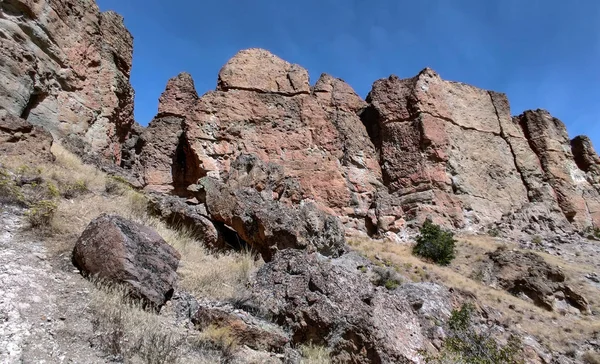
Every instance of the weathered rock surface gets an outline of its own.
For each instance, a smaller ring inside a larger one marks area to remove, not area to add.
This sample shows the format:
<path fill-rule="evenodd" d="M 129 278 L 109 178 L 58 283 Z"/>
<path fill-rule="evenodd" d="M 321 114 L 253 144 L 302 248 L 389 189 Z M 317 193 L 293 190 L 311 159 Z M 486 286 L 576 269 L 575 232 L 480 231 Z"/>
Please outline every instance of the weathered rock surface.
<path fill-rule="evenodd" d="M 291 64 L 265 50 L 253 48 L 241 51 L 230 60 L 226 64 L 219 73 L 217 90 L 226 91 L 232 89 L 250 90 L 265 93 L 277 93 L 285 95 L 291 95 L 310 92 L 310 88 L 307 71 L 299 65 Z"/>
<path fill-rule="evenodd" d="M 52 135 L 41 127 L 35 126 L 23 119 L 0 111 L 0 154 L 4 156 L 34 156 L 42 160 L 53 161 L 54 157 L 51 151 L 53 140 Z"/>
<path fill-rule="evenodd" d="M 217 227 L 215 222 L 211 220 L 205 206 L 201 204 L 192 203 L 184 198 L 160 194 L 150 194 L 149 199 L 150 209 L 153 213 L 172 226 L 177 227 L 184 227 L 193 232 L 195 237 L 201 241 L 208 247 L 219 249 L 230 248 L 231 246 L 227 245 L 225 228 Z"/>
<path fill-rule="evenodd" d="M 210 176 L 200 181 L 206 194 L 206 207 L 211 218 L 233 228 L 242 239 L 258 251 L 266 261 L 270 261 L 277 250 L 290 249 L 305 249 L 334 257 L 343 253 L 345 249 L 344 231 L 339 219 L 320 210 L 313 203 L 287 204 L 278 198 L 286 196 L 286 186 L 295 186 L 294 182 L 285 178 L 281 167 L 272 163 L 265 165 L 258 157 L 250 155 L 240 155 L 234 163 L 224 183 Z"/>
<path fill-rule="evenodd" d="M 267 264 L 260 269 L 253 287 L 255 298 L 278 323 L 291 331 L 293 343 L 311 342 L 331 347 L 334 362 L 371 363 L 410 363 L 419 361 L 418 350 L 426 348 L 428 341 L 427 336 L 421 331 L 419 315 L 430 315 L 443 323 L 450 311 L 449 303 L 444 299 L 445 295 L 438 295 L 440 307 L 433 308 L 407 292 L 418 292 L 417 288 L 412 286 L 394 291 L 372 285 L 366 275 L 357 269 L 365 264 L 351 254 L 331 260 L 317 254 L 309 254 L 296 250 L 286 250 L 277 253 L 272 262 Z M 429 292 L 428 286 L 418 294 Z M 437 305 L 438 301 L 431 300 L 431 305 Z"/>
<path fill-rule="evenodd" d="M 574 156 L 566 128 L 562 122 L 543 110 L 528 111 L 516 118 L 525 132 L 532 149 L 538 157 L 546 177 L 553 189 L 560 207 L 567 219 L 580 229 L 592 225 L 597 226 L 600 222 L 600 195 L 597 189 L 590 184 L 587 178 L 586 173 L 590 166 L 583 170 L 579 166 Z M 591 143 L 587 144 L 578 155 L 580 162 L 584 159 L 593 162 Z M 576 139 L 573 144 L 576 148 L 578 143 Z M 581 167 L 586 167 L 585 161 Z"/>
<path fill-rule="evenodd" d="M 230 170 L 232 162 L 241 154 L 257 154 L 263 161 L 277 163 L 283 167 L 286 175 L 299 181 L 301 194 L 297 197 L 298 201 L 313 200 L 320 209 L 342 217 L 347 227 L 366 231 L 367 218 L 374 194 L 381 185 L 380 169 L 374 148 L 357 114 L 367 105 L 345 82 L 327 75 L 322 76 L 312 91 L 309 87 L 307 71 L 298 66 L 290 64 L 263 50 L 254 49 L 241 52 L 225 65 L 220 73 L 217 89 L 198 98 L 188 75 L 183 74 L 170 81 L 161 99 L 158 118 L 170 115 L 185 119 L 180 140 L 185 158 L 198 161 L 187 168 L 189 178 L 184 178 L 182 186 L 196 183 L 194 179 L 207 175 L 220 179 Z M 174 172 L 169 178 L 169 168 L 145 163 L 148 188 L 155 190 L 178 189 Z M 156 155 L 154 150 L 141 154 Z M 192 165 L 199 166 L 199 170 L 192 170 Z M 147 178 L 158 174 L 161 178 Z M 172 159 L 169 154 L 165 161 Z"/>
<path fill-rule="evenodd" d="M 0 107 L 34 124 L 43 126 L 58 138 L 73 134 L 85 141 L 87 151 L 119 164 L 121 156 L 121 144 L 126 138 L 133 121 L 133 92 L 129 80 L 132 58 L 133 39 L 123 24 L 123 18 L 114 12 L 100 12 L 94 1 L 80 1 L 70 0 L 60 1 L 4 0 L 0 4 Z"/>
<path fill-rule="evenodd" d="M 551 311 L 559 308 L 563 309 L 572 307 L 582 312 L 589 312 L 590 308 L 586 298 L 576 292 L 569 286 L 565 275 L 560 268 L 550 265 L 540 256 L 531 252 L 523 252 L 499 249 L 488 254 L 489 261 L 484 272 L 484 281 L 489 284 L 503 289 L 513 294 L 530 301 L 543 308 Z"/>
<path fill-rule="evenodd" d="M 198 98 L 191 75 L 184 73 L 170 80 L 160 100 L 158 116 L 141 138 L 144 142 L 139 160 L 143 184 L 150 190 L 185 195 L 188 187 L 206 175 L 222 181 L 232 168 L 231 164 L 240 154 L 256 154 L 261 160 L 282 165 L 285 176 L 295 179 L 299 183 L 291 202 L 314 201 L 319 209 L 339 217 L 349 232 L 358 230 L 370 234 L 400 231 L 431 216 L 436 223 L 452 227 L 476 230 L 491 224 L 502 224 L 510 229 L 541 232 L 553 225 L 552 233 L 569 233 L 599 223 L 600 210 L 600 161 L 588 139 L 579 138 L 569 141 L 563 124 L 542 111 L 531 111 L 513 119 L 506 95 L 455 82 L 444 81 L 432 69 L 426 69 L 414 78 L 402 80 L 394 76 L 376 81 L 366 103 L 342 80 L 323 74 L 313 87 L 309 87 L 307 71 L 264 50 L 250 49 L 238 53 L 220 71 L 217 89 Z M 555 224 L 535 223 L 549 217 Z"/>
<path fill-rule="evenodd" d="M 73 251 L 72 259 L 75 266 L 85 275 L 102 279 L 110 283 L 124 284 L 130 291 L 131 295 L 155 307 L 160 307 L 172 296 L 177 277 L 176 271 L 179 263 L 180 256 L 178 252 L 164 241 L 155 231 L 150 228 L 128 220 L 116 215 L 109 215 L 103 214 L 91 222 L 79 238 Z"/>
<path fill-rule="evenodd" d="M 402 80 L 394 76 L 377 81 L 367 99 L 371 106 L 361 116 L 381 157 L 383 180 L 390 194 L 384 203 L 402 207 L 407 219 L 421 221 L 429 215 L 438 223 L 461 228 L 471 228 L 501 221 L 504 216 L 524 209 L 536 211 L 526 206 L 531 203 L 540 204 L 551 214 L 562 211 L 562 215 L 578 228 L 595 224 L 598 200 L 597 191 L 587 182 L 585 172 L 577 168 L 564 125 L 541 110 L 528 112 L 513 120 L 510 115 L 510 108 L 505 95 L 454 82 L 444 81 L 432 70 L 426 69 L 414 78 Z M 593 149 L 582 147 L 581 160 L 594 160 Z"/>

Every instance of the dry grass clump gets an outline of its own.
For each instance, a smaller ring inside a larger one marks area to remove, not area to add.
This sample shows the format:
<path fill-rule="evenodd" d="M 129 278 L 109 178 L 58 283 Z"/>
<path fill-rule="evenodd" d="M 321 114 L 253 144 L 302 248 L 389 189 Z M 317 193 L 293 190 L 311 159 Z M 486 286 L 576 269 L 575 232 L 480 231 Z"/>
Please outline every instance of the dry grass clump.
<path fill-rule="evenodd" d="M 326 347 L 310 344 L 300 346 L 299 350 L 302 355 L 300 363 L 303 364 L 327 364 L 331 363 L 330 350 Z"/>
<path fill-rule="evenodd" d="M 94 316 L 93 323 L 96 342 L 104 351 L 118 360 L 129 362 L 136 360 L 149 364 L 176 363 L 182 354 L 182 346 L 186 338 L 186 332 L 175 327 L 163 324 L 161 317 L 144 310 L 137 302 L 128 299 L 127 291 L 123 287 L 105 285 L 96 281 L 96 288 L 92 290 L 92 299 L 90 305 Z"/>
<path fill-rule="evenodd" d="M 52 256 L 69 256 L 78 238 L 91 221 L 103 213 L 116 214 L 153 228 L 171 245 L 181 253 L 179 288 L 199 297 L 207 297 L 223 300 L 234 300 L 245 294 L 249 277 L 259 264 L 255 255 L 250 252 L 232 252 L 213 255 L 188 230 L 171 228 L 157 218 L 148 215 L 148 201 L 145 195 L 132 189 L 124 179 L 106 175 L 92 166 L 84 165 L 80 159 L 56 143 L 51 150 L 56 157 L 55 162 L 37 163 L 16 158 L 6 161 L 0 169 L 0 199 L 8 198 L 27 207 L 26 213 L 32 227 L 44 230 L 46 247 Z M 107 353 L 126 362 L 141 362 L 151 364 L 180 362 L 201 363 L 217 363 L 237 348 L 222 329 L 206 330 L 200 335 L 169 326 L 162 317 L 145 311 L 136 303 L 126 298 L 126 292 L 121 288 L 100 284 L 94 287 L 90 306 L 94 314 L 94 329 L 98 343 Z M 181 354 L 185 350 L 195 350 L 192 356 Z M 23 187 L 18 185 L 19 179 L 28 181 Z"/>

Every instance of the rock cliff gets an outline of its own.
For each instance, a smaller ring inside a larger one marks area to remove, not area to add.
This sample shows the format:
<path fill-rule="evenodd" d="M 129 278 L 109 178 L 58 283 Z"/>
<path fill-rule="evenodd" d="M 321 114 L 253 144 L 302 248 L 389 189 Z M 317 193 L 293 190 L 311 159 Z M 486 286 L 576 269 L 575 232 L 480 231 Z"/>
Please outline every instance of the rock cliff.
<path fill-rule="evenodd" d="M 133 91 L 129 79 L 132 62 L 133 38 L 125 27 L 121 16 L 113 12 L 100 12 L 94 0 L 3 0 L 0 5 L 0 109 L 6 109 L 9 113 L 46 128 L 57 138 L 73 135 L 85 142 L 85 151 L 119 164 L 121 159 L 121 145 L 125 140 L 133 123 Z"/>
<path fill-rule="evenodd" d="M 322 210 L 340 217 L 349 231 L 362 231 L 370 234 L 399 231 L 428 217 L 448 227 L 475 230 L 505 223 L 515 230 L 565 232 L 600 224 L 598 186 L 599 160 L 588 138 L 580 137 L 570 141 L 563 123 L 542 110 L 530 111 L 513 118 L 506 95 L 456 82 L 444 81 L 434 70 L 426 69 L 410 80 L 394 76 L 376 81 L 366 100 L 362 100 L 345 81 L 323 74 L 311 88 L 306 70 L 283 60 L 265 50 L 251 49 L 239 52 L 220 70 L 216 90 L 198 97 L 190 74 L 182 74 L 170 80 L 160 100 L 159 113 L 142 136 L 145 143 L 139 158 L 138 172 L 147 190 L 187 195 L 187 187 L 206 175 L 219 179 L 230 171 L 231 163 L 241 154 L 254 154 L 264 161 L 281 165 L 287 176 L 299 180 L 299 189 L 289 204 L 313 200 Z M 530 220 L 539 220 L 550 216 L 554 224 L 532 224 Z"/>

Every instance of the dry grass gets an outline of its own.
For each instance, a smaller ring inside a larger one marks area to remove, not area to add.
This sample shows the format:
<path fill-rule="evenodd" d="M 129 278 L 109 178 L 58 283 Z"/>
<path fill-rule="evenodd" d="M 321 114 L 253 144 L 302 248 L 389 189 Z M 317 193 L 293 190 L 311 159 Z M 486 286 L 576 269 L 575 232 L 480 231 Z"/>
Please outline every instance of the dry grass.
<path fill-rule="evenodd" d="M 166 325 L 162 322 L 161 317 L 146 311 L 137 303 L 127 299 L 127 292 L 121 287 L 116 286 L 110 287 L 96 282 L 96 286 L 92 291 L 92 298 L 90 306 L 94 315 L 93 323 L 95 335 L 95 339 L 100 347 L 115 358 L 119 358 L 129 362 L 137 359 L 149 364 L 176 363 L 182 355 L 182 347 L 188 333 L 173 326 Z"/>
<path fill-rule="evenodd" d="M 485 285 L 477 279 L 477 270 L 479 265 L 485 258 L 485 254 L 500 247 L 516 249 L 515 245 L 487 236 L 457 235 L 457 256 L 447 268 L 428 263 L 412 255 L 412 246 L 408 244 L 399 244 L 389 241 L 353 238 L 348 242 L 356 251 L 360 252 L 376 264 L 392 267 L 400 274 L 416 282 L 429 281 L 437 282 L 464 293 L 474 295 L 482 306 L 492 307 L 503 313 L 504 324 L 512 328 L 535 336 L 551 350 L 565 350 L 570 342 L 575 341 L 581 342 L 590 337 L 596 332 L 600 332 L 600 322 L 596 321 L 593 316 L 583 315 L 562 315 L 556 312 L 549 312 L 502 290 L 498 290 Z M 594 303 L 600 301 L 598 291 L 579 278 L 582 272 L 591 272 L 584 267 L 568 264 L 557 257 L 539 254 L 550 263 L 561 267 L 574 286 Z"/>
<path fill-rule="evenodd" d="M 45 182 L 44 193 L 29 212 L 41 222 L 36 225 L 46 225 L 50 233 L 47 237 L 48 248 L 55 256 L 69 254 L 78 238 L 91 220 L 103 213 L 117 214 L 142 224 L 153 227 L 167 242 L 178 250 L 182 256 L 179 271 L 181 288 L 199 297 L 210 297 L 223 300 L 239 298 L 246 290 L 246 286 L 251 273 L 256 270 L 260 262 L 255 255 L 249 252 L 233 252 L 215 255 L 208 252 L 201 241 L 197 241 L 191 233 L 184 229 L 173 229 L 147 213 L 147 199 L 143 194 L 128 187 L 122 179 L 106 175 L 92 166 L 85 165 L 74 155 L 58 144 L 54 144 L 52 150 L 56 158 L 55 163 L 38 163 L 34 166 L 23 160 L 13 159 L 6 163 L 7 169 L 39 177 Z M 52 214 L 48 214 L 44 207 L 52 207 Z"/>
<path fill-rule="evenodd" d="M 308 344 L 300 347 L 299 350 L 302 355 L 301 364 L 327 364 L 331 363 L 330 352 L 328 348 L 316 345 Z"/>
<path fill-rule="evenodd" d="M 255 255 L 249 252 L 233 252 L 216 255 L 210 253 L 188 230 L 171 228 L 161 221 L 147 213 L 147 199 L 143 194 L 132 189 L 121 179 L 106 175 L 92 166 L 84 165 L 77 157 L 55 143 L 52 149 L 57 161 L 51 163 L 13 158 L 3 162 L 2 168 L 13 173 L 39 178 L 43 181 L 34 199 L 38 201 L 51 201 L 54 215 L 43 221 L 46 247 L 52 256 L 69 256 L 78 238 L 90 222 L 103 213 L 116 214 L 153 228 L 171 245 L 182 254 L 179 269 L 179 289 L 185 290 L 197 297 L 208 297 L 221 300 L 238 299 L 245 294 L 249 277 L 260 263 Z M 227 341 L 227 335 L 220 331 L 206 331 L 199 336 L 197 332 L 191 334 L 166 324 L 160 316 L 145 311 L 135 303 L 125 299 L 122 288 L 100 286 L 90 289 L 93 293 L 91 302 L 97 339 L 105 351 L 128 362 L 141 362 L 151 364 L 180 362 L 201 363 L 219 363 L 221 358 L 231 353 L 237 346 Z M 195 348 L 196 353 L 189 358 L 181 355 L 182 348 Z M 13 190 L 13 185 L 1 184 L 12 192 L 21 193 L 21 189 Z M 29 204 L 29 214 L 33 210 L 34 204 Z"/>

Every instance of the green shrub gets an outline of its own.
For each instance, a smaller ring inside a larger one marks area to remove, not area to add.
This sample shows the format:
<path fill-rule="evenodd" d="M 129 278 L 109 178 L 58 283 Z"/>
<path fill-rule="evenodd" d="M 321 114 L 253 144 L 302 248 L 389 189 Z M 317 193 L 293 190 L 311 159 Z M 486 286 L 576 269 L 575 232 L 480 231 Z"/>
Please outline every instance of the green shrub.
<path fill-rule="evenodd" d="M 502 346 L 497 343 L 489 334 L 483 333 L 478 333 L 475 329 L 472 320 L 472 315 L 475 308 L 469 304 L 465 304 L 458 310 L 453 310 L 450 318 L 447 324 L 447 336 L 444 341 L 443 348 L 437 356 L 424 355 L 427 363 L 442 363 L 489 364 L 518 364 L 523 362 L 521 358 L 522 344 L 520 340 L 515 336 L 511 335 L 506 345 Z"/>
<path fill-rule="evenodd" d="M 439 226 L 434 224 L 431 220 L 427 219 L 421 228 L 419 237 L 416 239 L 417 243 L 413 249 L 413 254 L 431 260 L 437 264 L 442 265 L 449 265 L 451 261 L 455 258 L 455 247 L 456 241 L 452 232 L 446 231 Z"/>
<path fill-rule="evenodd" d="M 33 204 L 30 208 L 26 215 L 31 227 L 35 228 L 48 227 L 51 223 L 53 219 L 57 209 L 57 203 L 51 200 L 42 200 Z"/>
<path fill-rule="evenodd" d="M 390 279 L 386 281 L 384 287 L 389 290 L 393 290 L 397 288 L 400 284 L 401 283 L 396 280 L 392 279 Z"/>
<path fill-rule="evenodd" d="M 501 232 L 500 231 L 497 227 L 493 227 L 488 230 L 488 235 L 492 237 L 499 237 Z"/>

